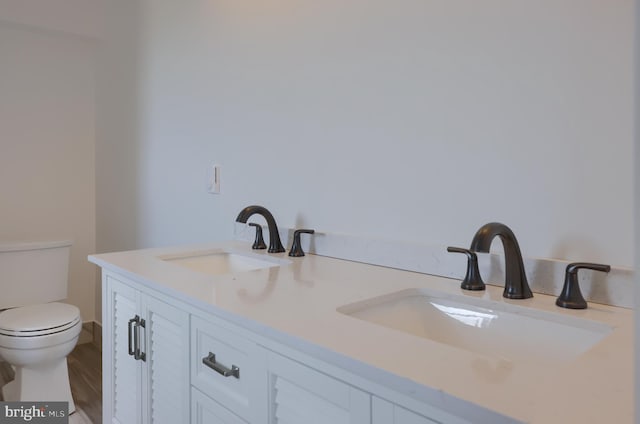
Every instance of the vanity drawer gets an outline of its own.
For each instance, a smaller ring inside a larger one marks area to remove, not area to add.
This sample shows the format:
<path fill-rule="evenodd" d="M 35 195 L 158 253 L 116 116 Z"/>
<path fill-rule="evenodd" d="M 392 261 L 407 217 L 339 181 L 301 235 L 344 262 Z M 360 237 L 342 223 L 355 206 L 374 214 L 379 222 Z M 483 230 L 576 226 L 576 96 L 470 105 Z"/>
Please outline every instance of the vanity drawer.
<path fill-rule="evenodd" d="M 252 394 L 254 382 L 258 377 L 255 363 L 252 359 L 256 345 L 234 332 L 232 327 L 220 324 L 209 319 L 205 320 L 192 315 L 191 336 L 191 384 L 208 396 L 245 420 L 249 420 Z"/>

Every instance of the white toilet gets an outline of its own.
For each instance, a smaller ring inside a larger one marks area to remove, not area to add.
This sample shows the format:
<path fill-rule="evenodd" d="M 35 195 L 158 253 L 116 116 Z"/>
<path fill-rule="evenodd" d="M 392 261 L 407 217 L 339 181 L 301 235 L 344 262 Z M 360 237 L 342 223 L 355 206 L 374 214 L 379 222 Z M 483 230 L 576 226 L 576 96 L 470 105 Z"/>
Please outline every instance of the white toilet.
<path fill-rule="evenodd" d="M 39 243 L 0 244 L 0 311 L 0 357 L 14 367 L 16 379 L 2 387 L 4 401 L 69 401 L 69 413 L 76 411 L 71 393 L 66 358 L 76 345 L 82 326 L 79 309 L 72 305 L 56 302 L 67 297 L 68 266 L 71 241 Z"/>

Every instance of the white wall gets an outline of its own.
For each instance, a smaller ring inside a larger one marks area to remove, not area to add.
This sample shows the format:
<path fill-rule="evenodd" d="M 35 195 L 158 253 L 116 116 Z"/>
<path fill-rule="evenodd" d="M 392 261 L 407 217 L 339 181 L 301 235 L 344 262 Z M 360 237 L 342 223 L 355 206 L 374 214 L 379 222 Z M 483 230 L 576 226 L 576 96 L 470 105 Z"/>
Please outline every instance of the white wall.
<path fill-rule="evenodd" d="M 132 232 L 108 244 L 109 249 L 162 245 L 231 238 L 235 215 L 244 206 L 254 203 L 267 205 L 283 226 L 302 225 L 325 231 L 440 244 L 467 245 L 478 227 L 489 221 L 503 221 L 516 232 L 525 256 L 606 262 L 619 266 L 633 265 L 632 44 L 633 25 L 632 0 L 593 1 L 575 0 L 510 1 L 382 0 L 326 1 L 140 0 L 137 53 L 122 84 L 132 84 L 121 105 L 127 110 L 135 103 L 136 122 L 125 119 L 126 135 L 118 128 L 106 128 L 103 141 L 122 156 L 98 155 L 98 167 L 115 169 L 121 175 L 103 187 L 98 174 L 98 199 L 125 198 L 110 207 L 123 209 L 103 227 L 98 219 L 98 240 L 124 228 Z M 222 164 L 222 196 L 207 195 L 204 189 L 205 167 L 212 161 Z"/>
<path fill-rule="evenodd" d="M 104 4 L 104 20 L 110 24 L 101 43 L 100 54 L 98 58 L 97 113 L 96 173 L 97 207 L 97 245 L 98 251 L 122 250 L 136 247 L 137 210 L 139 201 L 136 189 L 139 177 L 138 140 L 138 76 L 137 66 L 138 58 L 137 38 L 139 21 L 135 2 L 128 0 L 111 0 Z"/>
<path fill-rule="evenodd" d="M 96 252 L 103 252 L 138 248 L 138 236 L 139 198 L 137 188 L 139 184 L 139 136 L 138 132 L 139 120 L 138 106 L 139 100 L 138 42 L 140 21 L 137 1 L 123 0 L 110 0 L 103 4 L 102 14 L 106 29 L 103 34 L 97 68 L 96 177 Z M 99 278 L 96 282 L 96 295 L 94 302 L 96 320 L 101 322 L 101 283 Z"/>
<path fill-rule="evenodd" d="M 78 31 L 76 27 L 68 27 L 47 12 L 48 6 L 40 8 L 33 2 L 22 2 L 22 7 L 14 7 L 19 3 L 1 0 L 0 7 L 0 238 L 3 242 L 73 239 L 70 262 L 68 301 L 80 308 L 83 321 L 94 320 L 95 268 L 86 262 L 86 256 L 95 251 L 95 60 L 96 40 Z"/>
<path fill-rule="evenodd" d="M 0 0 L 0 21 L 4 23 L 17 23 L 39 29 L 46 29 L 52 31 L 57 31 L 84 37 L 97 38 L 102 36 L 104 30 L 103 9 L 103 0 Z"/>
<path fill-rule="evenodd" d="M 640 45 L 640 0 L 628 0 L 547 0 L 520 2 L 493 0 L 304 1 L 162 0 L 112 0 L 108 36 L 110 49 L 102 68 L 112 89 L 102 98 L 97 163 L 99 251 L 231 238 L 237 210 L 250 203 L 265 203 L 283 225 L 307 225 L 321 230 L 431 243 L 468 245 L 474 231 L 486 221 L 501 220 L 516 230 L 525 256 L 608 262 L 620 266 L 634 265 L 633 180 L 640 181 L 640 135 L 637 103 L 632 107 L 633 77 L 640 88 L 638 65 L 632 67 L 633 31 L 636 27 L 636 52 Z M 211 160 L 223 164 L 223 195 L 204 194 L 204 172 Z M 636 219 L 635 266 L 640 268 L 640 235 Z M 635 217 L 640 209 L 640 184 L 635 185 Z M 631 130 L 636 119 L 635 153 Z"/>

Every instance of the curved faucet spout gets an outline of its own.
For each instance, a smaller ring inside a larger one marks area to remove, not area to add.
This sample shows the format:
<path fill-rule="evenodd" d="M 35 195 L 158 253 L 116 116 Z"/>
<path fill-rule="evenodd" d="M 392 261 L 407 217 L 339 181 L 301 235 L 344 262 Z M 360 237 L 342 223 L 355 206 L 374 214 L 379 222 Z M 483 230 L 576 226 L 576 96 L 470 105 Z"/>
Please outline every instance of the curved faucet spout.
<path fill-rule="evenodd" d="M 482 226 L 476 233 L 471 243 L 470 250 L 478 252 L 488 253 L 493 240 L 497 235 L 503 244 L 505 260 L 505 286 L 503 294 L 504 298 L 519 299 L 534 297 L 528 284 L 524 268 L 522 255 L 516 237 L 510 228 L 503 224 L 494 222 Z"/>
<path fill-rule="evenodd" d="M 277 225 L 274 217 L 265 207 L 257 205 L 253 205 L 245 208 L 239 213 L 235 222 L 246 223 L 248 218 L 254 214 L 258 214 L 264 217 L 267 223 L 269 232 L 269 244 L 268 253 L 275 253 L 286 252 L 281 242 Z"/>

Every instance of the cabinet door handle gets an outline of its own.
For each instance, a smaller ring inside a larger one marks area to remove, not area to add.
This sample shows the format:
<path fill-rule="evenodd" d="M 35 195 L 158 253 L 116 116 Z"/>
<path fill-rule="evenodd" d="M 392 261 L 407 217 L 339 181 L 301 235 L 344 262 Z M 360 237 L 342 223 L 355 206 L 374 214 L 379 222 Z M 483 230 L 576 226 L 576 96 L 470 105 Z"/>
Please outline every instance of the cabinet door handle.
<path fill-rule="evenodd" d="M 215 354 L 211 352 L 208 353 L 210 354 L 202 359 L 202 363 L 225 377 L 233 376 L 239 380 L 239 374 L 240 370 L 238 366 L 232 365 L 231 369 L 224 366 L 217 362 L 216 363 Z"/>
<path fill-rule="evenodd" d="M 132 339 L 132 324 L 136 323 L 136 326 L 139 319 L 139 318 L 136 314 L 136 316 L 128 321 L 128 354 L 135 357 L 135 347 L 133 346 Z"/>
<path fill-rule="evenodd" d="M 136 318 L 136 323 L 134 327 L 134 359 L 139 360 L 146 361 L 146 356 L 145 352 L 142 352 L 140 348 L 140 333 L 139 328 L 145 328 L 145 320 L 136 315 L 135 320 Z"/>

